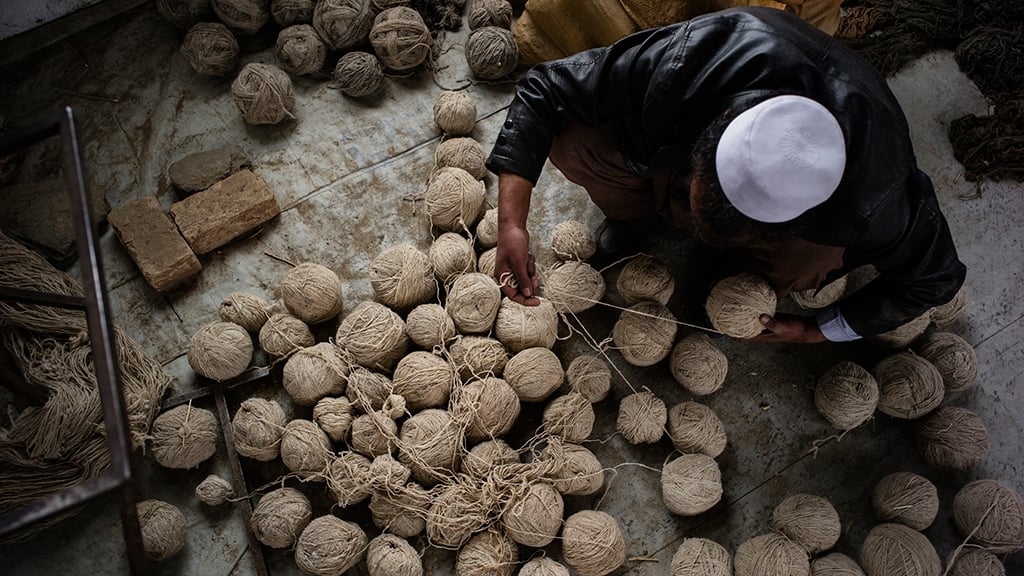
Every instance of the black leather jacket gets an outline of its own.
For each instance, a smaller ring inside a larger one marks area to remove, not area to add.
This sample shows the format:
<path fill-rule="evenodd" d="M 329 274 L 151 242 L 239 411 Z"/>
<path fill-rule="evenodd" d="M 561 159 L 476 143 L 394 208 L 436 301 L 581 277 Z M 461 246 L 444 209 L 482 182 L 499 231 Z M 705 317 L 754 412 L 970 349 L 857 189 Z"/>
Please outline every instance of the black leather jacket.
<path fill-rule="evenodd" d="M 614 44 L 532 67 L 520 80 L 505 123 L 486 163 L 493 172 L 509 171 L 536 182 L 549 153 L 552 139 L 568 122 L 613 123 L 620 138 L 623 156 L 629 168 L 642 177 L 664 169 L 689 172 L 689 151 L 705 127 L 737 101 L 771 92 L 803 95 L 821 103 L 834 114 L 842 128 L 847 143 L 847 167 L 839 187 L 830 199 L 810 212 L 803 240 L 846 248 L 843 272 L 868 262 L 879 268 L 880 277 L 841 303 L 840 308 L 849 325 L 863 336 L 885 332 L 952 298 L 962 283 L 967 269 L 959 262 L 945 219 L 940 213 L 929 178 L 917 169 L 905 116 L 883 78 L 850 49 L 789 13 L 769 8 L 745 7 L 706 15 L 676 25 L 639 32 Z"/>

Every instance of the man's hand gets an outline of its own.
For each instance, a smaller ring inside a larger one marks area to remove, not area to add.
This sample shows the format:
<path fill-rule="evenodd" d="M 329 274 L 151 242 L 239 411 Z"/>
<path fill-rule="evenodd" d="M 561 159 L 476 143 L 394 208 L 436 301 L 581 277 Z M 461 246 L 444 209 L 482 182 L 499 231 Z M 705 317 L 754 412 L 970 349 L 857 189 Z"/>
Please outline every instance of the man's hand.
<path fill-rule="evenodd" d="M 529 252 L 529 234 L 526 229 L 517 227 L 499 227 L 499 234 L 495 266 L 495 275 L 505 296 L 521 304 L 533 306 L 538 305 L 539 301 L 536 296 L 539 291 L 539 283 L 533 254 Z"/>
<path fill-rule="evenodd" d="M 752 341 L 773 342 L 808 343 L 818 343 L 826 341 L 814 318 L 805 318 L 788 314 L 778 314 L 774 318 L 764 313 L 760 319 L 765 328 L 765 332 L 751 339 Z"/>

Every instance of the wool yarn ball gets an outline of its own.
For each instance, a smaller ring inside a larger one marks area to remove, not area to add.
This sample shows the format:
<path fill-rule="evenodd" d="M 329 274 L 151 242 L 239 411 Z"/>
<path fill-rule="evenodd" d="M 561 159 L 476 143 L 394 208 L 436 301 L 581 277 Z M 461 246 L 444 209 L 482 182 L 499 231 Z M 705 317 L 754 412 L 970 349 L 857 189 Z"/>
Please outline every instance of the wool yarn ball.
<path fill-rule="evenodd" d="M 703 538 L 685 538 L 673 556 L 672 563 L 672 576 L 732 576 L 733 572 L 731 555 L 727 550 L 715 541 Z"/>
<path fill-rule="evenodd" d="M 348 395 L 352 403 L 353 408 L 364 413 L 381 410 L 389 396 L 393 393 L 394 387 L 393 381 L 384 375 L 359 366 L 350 371 L 348 382 Z"/>
<path fill-rule="evenodd" d="M 582 312 L 592 307 L 604 297 L 606 286 L 604 279 L 601 274 L 587 263 L 578 261 L 567 261 L 542 273 L 541 278 L 542 295 L 550 301 L 559 312 L 566 312 L 574 314 Z M 483 256 L 479 261 L 483 262 Z"/>
<path fill-rule="evenodd" d="M 614 344 L 628 363 L 635 366 L 650 366 L 666 358 L 672 350 L 678 326 L 674 315 L 664 306 L 655 302 L 640 302 L 623 311 L 612 329 L 612 337 Z"/>
<path fill-rule="evenodd" d="M 571 361 L 566 371 L 566 380 L 570 391 L 581 393 L 590 403 L 596 403 L 605 399 L 610 391 L 611 385 L 611 372 L 606 362 L 601 358 L 594 356 L 579 356 Z"/>
<path fill-rule="evenodd" d="M 466 384 L 459 389 L 452 409 L 455 419 L 466 424 L 465 436 L 467 440 L 475 442 L 505 436 L 511 430 L 520 414 L 520 399 L 510 385 L 502 378 L 486 377 Z"/>
<path fill-rule="evenodd" d="M 857 427 L 869 420 L 878 406 L 880 393 L 877 381 L 867 370 L 857 364 L 847 361 L 841 361 L 828 370 L 818 379 L 815 389 L 815 405 L 819 413 L 833 426 L 841 430 L 849 430 Z"/>
<path fill-rule="evenodd" d="M 294 91 L 291 80 L 287 73 L 273 65 L 258 63 L 248 63 L 242 69 L 231 85 L 231 90 L 236 106 L 247 123 L 255 125 L 270 124 L 277 124 L 286 119 L 295 119 L 292 113 L 295 103 Z"/>
<path fill-rule="evenodd" d="M 139 502 L 136 506 L 142 538 L 143 550 L 147 559 L 158 561 L 164 561 L 180 553 L 184 547 L 186 540 L 186 526 L 185 517 L 177 507 L 164 501 L 150 499 Z"/>
<path fill-rule="evenodd" d="M 253 35 L 269 21 L 271 16 L 269 8 L 269 3 L 264 0 L 209 0 L 213 11 L 220 21 L 233 31 L 239 34 L 249 36 Z"/>
<path fill-rule="evenodd" d="M 674 292 L 675 286 L 675 280 L 671 272 L 663 262 L 651 256 L 641 254 L 629 260 L 620 273 L 616 283 L 616 287 L 622 300 L 629 306 L 644 301 L 652 301 L 666 306 Z"/>
<path fill-rule="evenodd" d="M 399 419 L 408 413 L 406 400 L 403 396 L 396 394 L 390 394 L 385 400 L 381 409 L 381 414 L 393 420 Z"/>
<path fill-rule="evenodd" d="M 960 336 L 946 332 L 935 332 L 924 337 L 920 343 L 919 354 L 934 365 L 942 376 L 946 393 L 965 391 L 974 387 L 977 381 L 978 369 L 976 350 Z"/>
<path fill-rule="evenodd" d="M 432 243 L 428 253 L 428 258 L 435 276 L 442 284 L 446 285 L 453 281 L 460 275 L 476 271 L 476 254 L 470 241 L 461 235 L 449 232 L 445 232 L 436 238 Z"/>
<path fill-rule="evenodd" d="M 758 335 L 765 329 L 760 320 L 761 315 L 774 316 L 777 302 L 775 291 L 762 277 L 752 274 L 744 273 L 721 280 L 713 287 L 706 303 L 706 311 L 711 322 L 715 329 L 733 338 L 752 338 Z"/>
<path fill-rule="evenodd" d="M 511 464 L 520 464 L 520 459 L 518 453 L 502 439 L 495 439 L 482 442 L 474 446 L 463 456 L 461 464 L 461 472 L 471 477 L 482 479 L 486 478 L 493 469 Z"/>
<path fill-rule="evenodd" d="M 326 46 L 312 26 L 307 24 L 297 24 L 285 28 L 279 33 L 275 47 L 275 55 L 282 69 L 292 74 L 299 75 L 308 75 L 318 72 L 323 67 L 326 57 Z"/>
<path fill-rule="evenodd" d="M 795 303 L 802 308 L 807 309 L 818 309 L 827 307 L 837 302 L 844 295 L 848 280 L 845 275 L 819 288 L 800 291 L 793 291 L 790 294 Z"/>
<path fill-rule="evenodd" d="M 667 421 L 667 411 L 665 403 L 650 391 L 645 390 L 627 396 L 620 402 L 616 425 L 618 432 L 630 443 L 635 445 L 645 443 L 649 444 L 658 442 L 664 434 L 664 428 Z"/>
<path fill-rule="evenodd" d="M 180 29 L 188 29 L 195 24 L 208 19 L 212 16 L 212 8 L 209 0 L 157 0 L 156 5 L 159 16 L 167 22 Z"/>
<path fill-rule="evenodd" d="M 423 576 L 423 564 L 418 552 L 404 539 L 393 534 L 383 533 L 370 541 L 366 557 L 366 563 L 369 576 Z"/>
<path fill-rule="evenodd" d="M 876 517 L 883 522 L 896 522 L 906 525 L 915 530 L 922 531 L 929 527 L 936 518 L 939 507 L 939 500 L 936 487 L 927 479 L 917 474 L 909 472 L 895 472 L 882 478 L 875 487 L 872 502 Z"/>
<path fill-rule="evenodd" d="M 590 450 L 583 446 L 578 444 L 567 442 L 557 437 L 552 437 L 541 453 L 541 460 L 551 464 L 550 470 L 544 478 L 553 484 L 558 491 L 564 495 L 579 495 L 584 496 L 593 494 L 600 490 L 603 484 L 603 467 L 600 462 Z"/>
<path fill-rule="evenodd" d="M 918 448 L 924 459 L 930 465 L 963 470 L 967 470 L 980 463 L 987 455 L 990 448 L 990 441 L 987 429 L 977 414 L 965 408 L 949 406 L 941 406 L 917 422 L 914 431 Z"/>
<path fill-rule="evenodd" d="M 226 480 L 215 474 L 210 474 L 201 482 L 195 487 L 195 493 L 198 499 L 205 504 L 211 506 L 219 506 L 225 503 L 236 495 L 233 486 Z"/>
<path fill-rule="evenodd" d="M 303 530 L 296 542 L 295 553 L 295 564 L 304 572 L 313 576 L 335 576 L 345 572 L 362 560 L 368 544 L 367 536 L 358 524 L 346 521 L 332 515 L 315 518 Z"/>
<path fill-rule="evenodd" d="M 194 468 L 211 457 L 216 452 L 217 440 L 220 435 L 220 429 L 215 415 L 211 411 L 186 404 L 175 407 L 160 414 L 154 419 L 150 432 L 153 457 L 158 464 L 167 468 L 182 469 Z"/>
<path fill-rule="evenodd" d="M 403 538 L 412 538 L 422 533 L 425 528 L 427 512 L 432 501 L 431 495 L 426 489 L 415 483 L 410 483 L 398 490 L 380 491 L 372 493 L 369 508 L 374 526 Z"/>
<path fill-rule="evenodd" d="M 313 409 L 313 420 L 328 436 L 332 442 L 341 442 L 347 438 L 355 415 L 355 409 L 350 400 L 344 396 L 338 397 L 326 397 L 318 400 Z"/>
<path fill-rule="evenodd" d="M 428 256 L 411 244 L 400 244 L 384 251 L 372 261 L 370 267 L 372 287 L 377 301 L 393 309 L 400 311 L 409 310 L 418 305 L 434 299 L 437 291 L 433 270 Z"/>
<path fill-rule="evenodd" d="M 945 304 L 933 308 L 930 312 L 930 318 L 933 323 L 940 328 L 942 328 L 950 324 L 960 315 L 967 305 L 966 287 L 962 285 L 952 299 Z"/>
<path fill-rule="evenodd" d="M 496 26 L 486 26 L 472 30 L 466 42 L 465 56 L 471 72 L 475 78 L 482 80 L 497 80 L 506 76 L 515 70 L 519 57 L 519 50 L 513 35 L 509 29 Z"/>
<path fill-rule="evenodd" d="M 569 570 L 563 565 L 547 556 L 542 556 L 533 559 L 525 563 L 520 570 L 519 576 L 570 576 Z"/>
<path fill-rule="evenodd" d="M 453 136 L 460 136 L 469 134 L 475 126 L 477 114 L 477 110 L 474 100 L 467 94 L 460 91 L 443 91 L 437 96 L 433 108 L 434 123 L 446 134 Z"/>
<path fill-rule="evenodd" d="M 543 410 L 542 419 L 545 431 L 552 436 L 557 436 L 568 442 L 581 442 L 587 439 L 591 434 L 595 420 L 595 414 L 592 404 L 579 393 L 571 392 L 551 400 Z"/>
<path fill-rule="evenodd" d="M 728 359 L 706 334 L 696 333 L 684 337 L 675 344 L 671 354 L 669 366 L 674 379 L 687 391 L 698 396 L 709 395 L 719 390 L 724 383 L 728 369 Z"/>
<path fill-rule="evenodd" d="M 415 351 L 406 355 L 398 362 L 393 375 L 394 393 L 403 396 L 410 411 L 417 412 L 426 408 L 440 408 L 447 407 L 452 390 L 456 382 L 455 368 L 445 359 L 432 353 L 423 351 Z"/>
<path fill-rule="evenodd" d="M 772 521 L 774 529 L 805 549 L 809 554 L 813 555 L 832 548 L 838 540 L 841 532 L 841 525 L 838 513 L 828 500 L 819 496 L 807 494 L 793 494 L 777 505 L 773 512 Z"/>
<path fill-rule="evenodd" d="M 490 332 L 494 324 L 499 308 L 502 304 L 502 296 L 501 291 L 494 279 L 482 273 L 471 273 L 458 276 L 449 288 L 446 303 L 446 310 L 453 320 L 456 328 L 461 334 L 486 333 Z"/>
<path fill-rule="evenodd" d="M 426 409 L 413 415 L 402 424 L 399 435 L 399 460 L 411 469 L 416 481 L 426 486 L 432 486 L 453 475 L 459 467 L 464 437 L 462 429 L 447 410 L 435 409 Z"/>
<path fill-rule="evenodd" d="M 750 539 L 744 542 L 737 548 L 734 559 L 735 576 L 808 576 L 810 571 L 808 556 L 805 550 L 782 535 L 776 534 L 765 534 Z"/>
<path fill-rule="evenodd" d="M 480 273 L 483 273 L 493 278 L 495 274 L 497 247 L 483 251 L 478 258 L 477 268 Z M 543 294 L 543 285 L 542 287 L 542 296 Z"/>
<path fill-rule="evenodd" d="M 370 42 L 376 54 L 385 67 L 398 71 L 410 70 L 420 65 L 430 56 L 432 39 L 430 32 L 418 11 L 408 7 L 400 6 L 387 9 L 376 15 L 369 36 Z"/>
<path fill-rule="evenodd" d="M 381 90 L 384 80 L 383 66 L 375 55 L 364 51 L 352 51 L 343 55 L 336 64 L 333 73 L 334 86 L 338 88 L 343 95 L 354 98 L 362 98 L 376 94 Z"/>
<path fill-rule="evenodd" d="M 558 317 L 555 308 L 550 301 L 543 299 L 536 306 L 527 306 L 504 297 L 500 303 L 494 323 L 494 331 L 496 338 L 506 346 L 511 352 L 516 353 L 532 347 L 551 348 L 557 339 Z"/>
<path fill-rule="evenodd" d="M 252 358 L 253 350 L 252 339 L 243 327 L 229 322 L 213 322 L 201 326 L 190 339 L 187 354 L 189 364 L 194 371 L 204 377 L 220 382 L 236 377 L 246 370 Z"/>
<path fill-rule="evenodd" d="M 868 576 L 939 576 L 941 572 L 941 563 L 934 547 L 926 536 L 902 524 L 885 523 L 876 526 L 870 530 L 860 549 L 860 562 Z"/>
<path fill-rule="evenodd" d="M 1001 560 L 994 554 L 988 551 L 980 549 L 965 549 L 958 554 L 954 552 L 947 560 L 948 576 L 1006 576 L 1006 570 Z"/>
<path fill-rule="evenodd" d="M 315 0 L 271 0 L 270 7 L 271 14 L 275 22 L 282 27 L 286 27 L 297 24 L 306 24 L 311 23 L 316 2 Z"/>
<path fill-rule="evenodd" d="M 852 558 L 840 553 L 831 553 L 817 558 L 811 563 L 810 570 L 810 576 L 865 576 L 864 572 L 856 562 Z"/>
<path fill-rule="evenodd" d="M 940 405 L 944 397 L 944 388 L 941 375 L 933 365 L 922 357 L 906 352 L 902 352 L 887 357 L 877 364 L 874 370 L 874 375 L 879 387 L 879 398 L 878 409 L 887 415 L 905 419 L 916 419 L 927 414 Z"/>
<path fill-rule="evenodd" d="M 551 247 L 556 257 L 561 260 L 588 260 L 596 251 L 596 242 L 592 230 L 577 220 L 568 220 L 556 224 L 552 232 Z"/>
<path fill-rule="evenodd" d="M 331 462 L 327 477 L 328 490 L 335 503 L 344 508 L 360 503 L 367 499 L 372 492 L 370 469 L 371 463 L 366 457 L 353 451 L 343 451 Z"/>
<path fill-rule="evenodd" d="M 495 26 L 511 30 L 513 17 L 511 4 L 506 0 L 472 0 L 467 18 L 471 30 L 489 26 Z"/>
<path fill-rule="evenodd" d="M 264 324 L 260 330 L 258 338 L 261 348 L 269 355 L 275 357 L 284 357 L 300 349 L 312 346 L 316 343 L 311 330 L 303 321 L 289 314 L 273 314 Z"/>
<path fill-rule="evenodd" d="M 374 457 L 383 454 L 389 454 L 393 451 L 398 432 L 397 424 L 385 414 L 378 412 L 372 412 L 358 416 L 353 420 L 350 432 L 349 444 L 354 451 L 367 456 Z"/>
<path fill-rule="evenodd" d="M 489 376 L 502 377 L 504 370 L 509 359 L 508 351 L 503 344 L 492 338 L 477 336 L 460 336 L 451 345 L 450 352 L 452 360 L 458 370 L 463 381 Z"/>
<path fill-rule="evenodd" d="M 334 50 L 342 50 L 353 47 L 366 40 L 373 24 L 374 16 L 370 0 L 318 0 L 315 6 L 312 21 L 314 27 L 324 41 Z"/>
<path fill-rule="evenodd" d="M 232 421 L 234 448 L 240 455 L 260 461 L 270 461 L 276 459 L 280 452 L 280 443 L 282 434 L 287 423 L 287 419 L 281 406 L 276 401 L 259 398 L 248 398 L 241 403 Z"/>
<path fill-rule="evenodd" d="M 301 349 L 292 354 L 285 363 L 282 374 L 282 384 L 284 388 L 298 405 L 305 406 L 313 405 L 326 396 L 344 393 L 349 367 L 340 349 L 331 343 L 323 342 L 310 347 Z"/>
<path fill-rule="evenodd" d="M 427 212 L 433 225 L 444 231 L 457 232 L 467 231 L 479 218 L 485 195 L 485 184 L 461 168 L 447 166 L 436 170 L 430 177 L 425 196 Z"/>
<path fill-rule="evenodd" d="M 466 137 L 457 137 L 442 141 L 438 146 L 435 153 L 435 164 L 438 168 L 445 167 L 455 167 L 463 169 L 477 179 L 482 180 L 486 175 L 488 171 L 485 165 L 486 155 L 481 144 L 472 138 Z"/>
<path fill-rule="evenodd" d="M 411 479 L 411 470 L 393 457 L 389 452 L 377 456 L 371 461 L 369 471 L 372 490 L 398 491 Z"/>
<path fill-rule="evenodd" d="M 719 502 L 723 493 L 719 468 L 714 459 L 703 454 L 683 454 L 663 467 L 661 479 L 663 500 L 670 512 L 683 516 L 693 516 L 705 512 Z"/>
<path fill-rule="evenodd" d="M 305 479 L 322 480 L 335 456 L 328 437 L 313 421 L 296 419 L 288 422 L 282 433 L 280 444 L 280 455 L 282 461 L 288 469 Z"/>
<path fill-rule="evenodd" d="M 562 495 L 550 483 L 539 481 L 530 484 L 506 506 L 500 518 L 500 524 L 511 539 L 520 544 L 537 548 L 545 547 L 554 540 L 562 526 L 562 520 L 564 509 L 564 501 Z"/>
<path fill-rule="evenodd" d="M 456 576 L 471 576 L 484 574 L 496 576 L 512 576 L 515 571 L 518 560 L 518 549 L 515 542 L 506 534 L 493 528 L 473 535 L 460 549 L 456 557 L 455 572 Z"/>
<path fill-rule="evenodd" d="M 497 208 L 491 208 L 486 210 L 483 216 L 477 224 L 475 231 L 476 242 L 481 249 L 488 249 L 497 246 L 498 235 Z"/>
<path fill-rule="evenodd" d="M 969 542 L 979 545 L 995 554 L 1012 553 L 1024 548 L 1024 499 L 1012 488 L 995 480 L 983 479 L 967 483 L 955 496 L 953 507 L 955 523 L 960 533 L 966 537 L 970 534 Z"/>
<path fill-rule="evenodd" d="M 235 37 L 227 27 L 220 23 L 200 22 L 191 27 L 187 32 L 180 50 L 194 71 L 200 74 L 210 76 L 221 76 L 233 69 L 237 63 L 239 52 L 239 46 Z"/>
<path fill-rule="evenodd" d="M 715 458 L 723 452 L 727 444 L 727 437 L 722 421 L 713 410 L 705 405 L 695 402 L 683 402 L 672 407 L 668 412 L 668 434 L 676 449 L 683 453 L 699 453 Z"/>
<path fill-rule="evenodd" d="M 886 347 L 891 348 L 906 348 L 918 340 L 926 331 L 930 323 L 930 317 L 927 312 L 890 331 L 873 336 L 872 339 Z"/>
<path fill-rule="evenodd" d="M 252 530 L 257 539 L 266 546 L 277 549 L 291 548 L 296 540 L 312 519 L 312 510 L 310 501 L 303 493 L 294 488 L 284 487 L 269 492 L 260 499 L 251 517 Z"/>
<path fill-rule="evenodd" d="M 417 346 L 430 350 L 437 348 L 443 348 L 456 334 L 454 322 L 443 307 L 435 303 L 417 305 L 406 317 L 406 332 L 409 337 Z"/>
<path fill-rule="evenodd" d="M 402 6 L 411 6 L 411 0 L 370 0 L 375 13 L 379 13 L 387 9 Z"/>
<path fill-rule="evenodd" d="M 567 517 L 563 529 L 562 543 L 564 560 L 580 576 L 603 576 L 614 571 L 623 565 L 626 559 L 625 544 L 621 530 L 615 518 L 605 512 L 590 510 L 583 510 Z"/>
<path fill-rule="evenodd" d="M 390 371 L 398 360 L 407 352 L 409 340 L 405 332 L 405 324 L 399 315 L 386 306 L 376 302 L 365 301 L 361 303 L 347 316 L 341 322 L 336 333 L 336 342 L 351 354 L 353 359 L 359 364 L 370 369 Z"/>
<path fill-rule="evenodd" d="M 488 524 L 485 507 L 482 503 L 483 494 L 479 488 L 474 485 L 458 483 L 444 484 L 440 492 L 436 494 L 426 516 L 426 533 L 431 544 L 440 548 L 456 549 L 468 541 L 473 534 Z"/>
<path fill-rule="evenodd" d="M 257 296 L 242 292 L 233 292 L 223 299 L 218 310 L 218 314 L 221 321 L 234 323 L 243 327 L 247 332 L 258 333 L 270 316 L 270 305 L 263 299 Z"/>

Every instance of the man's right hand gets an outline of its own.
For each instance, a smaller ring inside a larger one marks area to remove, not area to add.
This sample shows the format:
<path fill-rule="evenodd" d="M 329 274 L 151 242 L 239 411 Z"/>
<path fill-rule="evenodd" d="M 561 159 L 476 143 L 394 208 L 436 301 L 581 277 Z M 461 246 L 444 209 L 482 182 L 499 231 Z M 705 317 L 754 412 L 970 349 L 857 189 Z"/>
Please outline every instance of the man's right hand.
<path fill-rule="evenodd" d="M 495 276 L 505 296 L 521 304 L 530 305 L 538 305 L 539 282 L 534 258 L 529 249 L 529 234 L 526 228 L 526 221 L 528 216 L 533 185 L 531 181 L 512 173 L 502 172 L 499 176 L 498 221 L 498 241 L 495 265 Z"/>

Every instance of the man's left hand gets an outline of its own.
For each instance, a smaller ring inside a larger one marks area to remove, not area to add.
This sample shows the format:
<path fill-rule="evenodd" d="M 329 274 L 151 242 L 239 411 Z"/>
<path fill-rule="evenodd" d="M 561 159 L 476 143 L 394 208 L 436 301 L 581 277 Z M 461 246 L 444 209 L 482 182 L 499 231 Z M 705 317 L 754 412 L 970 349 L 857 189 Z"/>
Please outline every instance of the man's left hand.
<path fill-rule="evenodd" d="M 802 343 L 818 343 L 826 341 L 814 318 L 806 318 L 788 314 L 779 314 L 774 317 L 764 314 L 759 318 L 765 327 L 765 332 L 751 339 L 752 341 Z"/>

